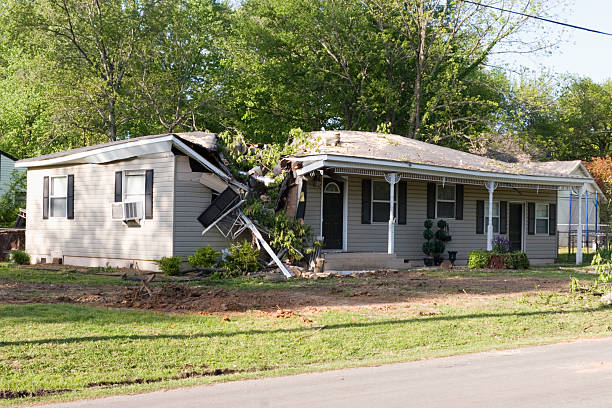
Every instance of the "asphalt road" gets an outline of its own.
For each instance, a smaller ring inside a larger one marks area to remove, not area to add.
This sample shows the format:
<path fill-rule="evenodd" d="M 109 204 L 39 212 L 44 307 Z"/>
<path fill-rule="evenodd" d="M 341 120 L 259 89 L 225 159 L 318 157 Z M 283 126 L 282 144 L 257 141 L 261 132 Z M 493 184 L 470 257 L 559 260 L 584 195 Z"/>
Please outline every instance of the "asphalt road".
<path fill-rule="evenodd" d="M 612 407 L 612 339 L 590 340 L 505 351 L 491 352 L 373 367 L 350 369 L 286 377 L 234 382 L 128 396 L 121 396 L 63 404 L 51 405 L 57 408 L 96 407 L 131 408 L 140 407 L 152 408 L 230 407 L 346 407 L 350 408 L 371 407 L 471 407 L 536 407 L 540 408 L 549 407 Z"/>

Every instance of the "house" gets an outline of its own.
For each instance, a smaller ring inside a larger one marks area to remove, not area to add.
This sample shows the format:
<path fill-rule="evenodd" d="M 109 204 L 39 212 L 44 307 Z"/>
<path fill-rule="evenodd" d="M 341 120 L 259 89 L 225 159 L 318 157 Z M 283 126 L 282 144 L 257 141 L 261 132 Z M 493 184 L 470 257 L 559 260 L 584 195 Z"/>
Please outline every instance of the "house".
<path fill-rule="evenodd" d="M 4 195 L 8 191 L 9 185 L 10 187 L 11 176 L 15 168 L 15 163 L 17 159 L 11 155 L 1 150 L 0 151 L 0 196 Z"/>
<path fill-rule="evenodd" d="M 559 244 L 561 247 L 576 246 L 576 232 L 578 229 L 578 219 L 580 216 L 583 227 L 583 244 L 586 246 L 594 246 L 596 242 L 595 237 L 602 232 L 601 217 L 601 206 L 608 199 L 596 183 L 587 184 L 582 199 L 582 206 L 578 206 L 578 191 L 568 190 L 563 190 L 558 192 L 558 204 L 557 208 L 558 214 L 557 218 L 558 222 Z M 572 161 L 555 161 L 540 163 L 540 165 L 559 173 L 571 176 L 593 178 L 590 173 L 580 160 Z M 569 239 L 571 233 L 572 239 Z"/>
<path fill-rule="evenodd" d="M 395 135 L 350 131 L 323 131 L 310 133 L 313 141 L 285 160 L 292 168 L 299 190 L 297 198 L 304 205 L 293 206 L 322 242 L 327 264 L 339 269 L 361 265 L 365 268 L 377 267 L 379 263 L 393 264 L 393 259 L 416 265 L 423 263 L 423 224 L 426 219 L 447 220 L 452 238 L 445 249 L 457 252 L 457 262 L 465 264 L 472 249 L 491 249 L 495 235 L 509 239 L 513 250 L 524 250 L 534 264 L 552 263 L 557 258 L 557 206 L 559 194 L 566 191 L 576 191 L 581 197 L 585 189 L 594 188 L 594 180 L 588 173 L 566 173 L 542 163 L 507 163 Z"/>
<path fill-rule="evenodd" d="M 227 238 L 214 229 L 202 236 L 203 226 L 196 220 L 210 204 L 214 197 L 229 187 L 239 193 L 247 188 L 234 180 L 218 154 L 216 135 L 208 133 L 193 132 L 147 136 L 86 147 L 18 161 L 15 166 L 27 169 L 27 204 L 26 251 L 30 254 L 33 263 L 59 262 L 80 266 L 136 267 L 145 270 L 157 270 L 154 261 L 164 256 L 189 256 L 200 246 L 209 245 L 218 249 L 227 248 Z"/>

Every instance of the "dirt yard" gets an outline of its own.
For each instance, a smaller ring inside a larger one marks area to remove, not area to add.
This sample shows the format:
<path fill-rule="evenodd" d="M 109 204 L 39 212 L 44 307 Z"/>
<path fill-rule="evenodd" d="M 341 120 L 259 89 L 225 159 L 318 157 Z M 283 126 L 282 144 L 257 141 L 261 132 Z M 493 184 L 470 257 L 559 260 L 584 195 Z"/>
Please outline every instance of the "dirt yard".
<path fill-rule="evenodd" d="M 336 277 L 318 281 L 314 284 L 292 287 L 230 290 L 207 286 L 189 286 L 173 283 L 161 283 L 152 287 L 152 296 L 140 289 L 136 283 L 132 286 L 105 285 L 99 286 L 21 282 L 0 282 L 0 303 L 9 304 L 42 303 L 70 303 L 115 308 L 131 308 L 167 312 L 231 313 L 258 310 L 266 312 L 282 310 L 306 312 L 318 312 L 338 308 L 355 308 L 388 309 L 405 307 L 412 303 L 454 303 L 495 296 L 520 296 L 529 292 L 541 291 L 568 292 L 568 277 L 515 276 L 508 274 L 496 276 L 461 276 L 460 272 L 455 276 L 436 276 L 418 271 L 382 271 L 354 277 Z"/>

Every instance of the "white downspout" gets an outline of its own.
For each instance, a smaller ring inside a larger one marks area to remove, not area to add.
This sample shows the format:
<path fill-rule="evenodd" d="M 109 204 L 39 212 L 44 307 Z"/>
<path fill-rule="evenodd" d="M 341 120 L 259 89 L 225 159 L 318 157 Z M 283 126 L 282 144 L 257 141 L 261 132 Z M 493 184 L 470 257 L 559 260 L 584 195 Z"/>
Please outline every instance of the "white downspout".
<path fill-rule="evenodd" d="M 395 185 L 399 180 L 400 178 L 397 173 L 390 173 L 385 175 L 385 180 L 389 183 L 390 189 L 390 208 L 388 226 L 388 254 L 394 254 L 394 238 L 395 216 L 394 218 Z"/>
<path fill-rule="evenodd" d="M 490 251 L 493 249 L 493 193 L 497 186 L 496 182 L 490 181 L 485 184 L 485 185 L 489 193 L 489 215 L 488 219 L 487 238 L 487 250 Z"/>
<path fill-rule="evenodd" d="M 582 200 L 582 196 L 585 188 L 584 186 L 579 189 L 578 204 L 578 225 L 576 233 L 577 235 L 577 244 L 576 261 L 576 265 L 581 265 L 583 261 L 583 257 L 582 248 L 583 241 L 582 237 L 583 233 L 582 216 L 582 207 L 583 205 Z"/>

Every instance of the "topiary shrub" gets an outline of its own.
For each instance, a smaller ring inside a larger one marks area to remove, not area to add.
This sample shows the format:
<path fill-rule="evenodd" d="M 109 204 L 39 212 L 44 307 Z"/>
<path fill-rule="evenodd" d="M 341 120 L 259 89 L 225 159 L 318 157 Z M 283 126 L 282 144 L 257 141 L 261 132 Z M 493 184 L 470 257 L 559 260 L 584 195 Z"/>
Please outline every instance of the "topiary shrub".
<path fill-rule="evenodd" d="M 20 250 L 12 250 L 11 253 L 10 257 L 11 261 L 19 265 L 28 265 L 31 263 L 31 259 L 29 255 L 29 254 L 24 251 Z"/>
<path fill-rule="evenodd" d="M 468 268 L 473 269 L 480 269 L 487 268 L 489 264 L 491 257 L 491 252 L 484 250 L 474 250 L 469 253 L 468 264 Z"/>
<path fill-rule="evenodd" d="M 160 269 L 165 275 L 174 276 L 179 275 L 182 273 L 180 269 L 180 265 L 182 261 L 182 258 L 177 256 L 173 256 L 171 257 L 162 257 L 160 260 L 153 261 L 158 265 Z"/>
<path fill-rule="evenodd" d="M 191 267 L 196 268 L 200 267 L 205 268 L 213 267 L 217 262 L 220 252 L 216 251 L 210 246 L 205 246 L 207 247 L 202 247 L 196 250 L 192 256 L 188 256 L 188 262 Z"/>
<path fill-rule="evenodd" d="M 521 251 L 516 251 L 505 254 L 503 254 L 502 257 L 504 264 L 507 269 L 525 269 L 529 268 L 530 264 L 526 253 Z"/>
<path fill-rule="evenodd" d="M 241 244 L 235 245 L 231 245 L 229 249 L 229 254 L 226 259 L 225 265 L 227 276 L 233 277 L 248 274 L 246 273 L 257 271 L 259 268 L 258 259 L 259 251 L 256 247 L 255 249 L 249 242 L 245 241 Z"/>

